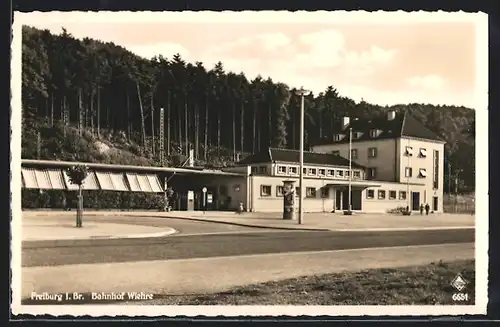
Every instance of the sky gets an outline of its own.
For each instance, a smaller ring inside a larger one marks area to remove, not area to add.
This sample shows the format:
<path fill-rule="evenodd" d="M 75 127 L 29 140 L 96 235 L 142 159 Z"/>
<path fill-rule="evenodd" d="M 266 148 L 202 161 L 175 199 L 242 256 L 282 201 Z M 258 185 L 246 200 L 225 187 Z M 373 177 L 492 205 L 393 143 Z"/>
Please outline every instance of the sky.
<path fill-rule="evenodd" d="M 256 15 L 251 19 L 243 19 L 236 13 L 215 13 L 207 19 L 200 15 L 178 13 L 175 19 L 107 19 L 106 13 L 93 14 L 93 21 L 76 15 L 71 19 L 64 13 L 43 13 L 33 14 L 26 20 L 26 24 L 59 34 L 63 27 L 77 38 L 87 37 L 115 43 L 145 58 L 160 55 L 170 59 L 177 52 L 188 62 L 202 61 L 208 69 L 221 60 L 226 71 L 243 72 L 250 80 L 259 75 L 298 88 L 302 86 L 316 94 L 323 91 L 330 85 L 334 86 L 342 96 L 381 105 L 390 105 L 402 103 L 424 103 L 475 107 L 477 84 L 477 28 L 473 20 L 414 20 L 411 16 L 395 21 L 384 19 L 331 19 L 318 15 L 316 20 L 312 14 L 307 20 L 295 19 L 292 12 L 287 19 L 273 19 L 268 15 Z"/>

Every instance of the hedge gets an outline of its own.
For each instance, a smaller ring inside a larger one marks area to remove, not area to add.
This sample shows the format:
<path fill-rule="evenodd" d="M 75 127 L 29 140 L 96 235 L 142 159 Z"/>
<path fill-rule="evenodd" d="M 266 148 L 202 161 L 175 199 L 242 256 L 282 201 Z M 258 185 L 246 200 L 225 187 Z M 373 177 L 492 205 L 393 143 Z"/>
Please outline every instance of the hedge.
<path fill-rule="evenodd" d="M 83 198 L 84 208 L 93 209 L 128 209 L 132 210 L 137 209 L 149 210 L 154 209 L 160 210 L 163 206 L 164 201 L 163 194 L 151 193 L 125 192 L 109 191 L 96 190 L 94 191 L 83 191 Z M 66 197 L 67 205 L 72 208 L 76 208 L 77 191 L 53 190 L 45 190 L 41 191 L 36 189 L 22 189 L 22 209 L 63 209 L 64 205 L 62 200 Z"/>

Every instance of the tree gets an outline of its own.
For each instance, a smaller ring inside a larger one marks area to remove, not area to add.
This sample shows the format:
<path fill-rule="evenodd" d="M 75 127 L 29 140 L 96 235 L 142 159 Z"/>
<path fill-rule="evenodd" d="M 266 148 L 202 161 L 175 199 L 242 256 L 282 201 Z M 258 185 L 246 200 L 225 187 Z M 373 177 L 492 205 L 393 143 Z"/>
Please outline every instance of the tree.
<path fill-rule="evenodd" d="M 69 167 L 66 171 L 70 182 L 71 183 L 78 186 L 78 203 L 76 221 L 76 227 L 80 228 L 83 227 L 83 201 L 82 186 L 89 173 L 88 167 L 84 165 L 77 165 Z"/>
<path fill-rule="evenodd" d="M 77 40 L 64 29 L 59 35 L 25 26 L 22 40 L 23 52 L 22 65 L 23 157 L 36 158 L 36 130 L 46 129 L 41 138 L 61 134 L 61 140 L 43 139 L 43 145 L 52 144 L 51 150 L 43 149 L 41 159 L 72 160 L 72 153 L 77 150 L 81 160 L 129 163 L 131 158 L 143 164 L 157 165 L 160 159 L 154 155 L 157 138 L 159 107 L 165 108 L 164 141 L 166 155 L 164 164 L 171 164 L 174 156 L 186 152 L 193 146 L 198 164 L 221 165 L 225 162 L 234 160 L 236 150 L 246 155 L 270 146 L 298 149 L 300 101 L 293 88 L 267 77 L 258 76 L 251 81 L 242 73 L 225 71 L 221 61 L 208 71 L 200 62 L 188 63 L 178 54 L 169 59 L 159 55 L 150 59 L 142 58 L 115 44 L 89 39 Z M 472 169 L 463 159 L 474 156 L 474 130 L 474 111 L 463 107 L 420 104 L 403 104 L 382 107 L 365 101 L 357 102 L 339 94 L 332 84 L 319 94 L 308 94 L 305 98 L 305 128 L 306 146 L 323 138 L 331 137 L 341 116 L 370 118 L 384 114 L 389 110 L 409 113 L 445 140 L 453 166 L 463 170 L 463 176 L 472 176 Z M 108 154 L 93 153 L 97 139 L 128 155 L 122 158 L 113 151 Z M 80 125 L 82 136 L 74 135 L 75 127 Z"/>

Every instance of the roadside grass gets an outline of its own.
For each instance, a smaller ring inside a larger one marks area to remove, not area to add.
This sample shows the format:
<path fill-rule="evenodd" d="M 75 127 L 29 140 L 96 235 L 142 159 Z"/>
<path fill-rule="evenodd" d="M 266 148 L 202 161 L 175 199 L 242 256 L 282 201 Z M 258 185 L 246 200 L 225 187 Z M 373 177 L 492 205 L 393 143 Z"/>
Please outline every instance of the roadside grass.
<path fill-rule="evenodd" d="M 450 262 L 438 262 L 423 266 L 394 269 L 378 269 L 303 277 L 240 287 L 229 291 L 212 294 L 186 295 L 162 295 L 154 300 L 140 303 L 146 305 L 454 305 L 473 305 L 475 300 L 475 269 L 474 260 Z M 452 300 L 452 295 L 457 292 L 451 285 L 452 281 L 459 273 L 469 282 L 463 293 L 467 293 L 469 297 L 468 301 L 456 302 Z M 140 304 L 129 302 L 128 304 Z"/>

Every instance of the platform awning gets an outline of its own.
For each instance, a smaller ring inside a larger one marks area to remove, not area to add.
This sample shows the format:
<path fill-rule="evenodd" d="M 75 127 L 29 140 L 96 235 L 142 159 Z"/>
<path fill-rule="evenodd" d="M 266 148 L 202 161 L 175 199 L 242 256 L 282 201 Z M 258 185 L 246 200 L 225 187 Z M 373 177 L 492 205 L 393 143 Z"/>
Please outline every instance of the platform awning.
<path fill-rule="evenodd" d="M 22 168 L 23 187 L 27 188 L 38 189 L 66 189 L 66 185 L 65 185 L 61 170 L 55 169 L 38 169 Z"/>
<path fill-rule="evenodd" d="M 163 190 L 157 176 L 153 174 L 143 174 L 125 173 L 130 186 L 131 191 L 136 192 L 141 192 L 158 193 L 163 192 Z"/>
<path fill-rule="evenodd" d="M 51 185 L 52 189 L 66 189 L 66 185 L 64 179 L 63 174 L 61 170 L 51 169 L 49 169 L 45 171 L 47 171 L 48 175 Z"/>
<path fill-rule="evenodd" d="M 126 183 L 124 174 L 122 173 L 109 173 L 109 175 L 116 191 L 129 191 L 129 188 L 128 188 Z"/>
<path fill-rule="evenodd" d="M 129 191 L 125 181 L 124 177 L 125 176 L 121 173 L 99 172 L 96 172 L 96 176 L 102 190 L 119 191 Z"/>
<path fill-rule="evenodd" d="M 23 186 L 26 188 L 34 189 L 38 189 L 38 184 L 36 179 L 35 170 L 33 169 L 26 168 L 22 168 L 22 172 Z"/>
<path fill-rule="evenodd" d="M 82 185 L 82 189 L 85 190 L 98 190 L 100 189 L 98 180 L 94 172 L 90 171 L 87 176 Z M 66 171 L 65 170 L 63 174 L 67 187 L 67 189 L 72 191 L 77 190 L 78 190 L 78 186 L 74 184 L 73 184 L 69 181 L 69 177 Z"/>

